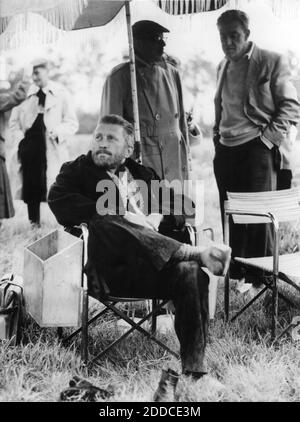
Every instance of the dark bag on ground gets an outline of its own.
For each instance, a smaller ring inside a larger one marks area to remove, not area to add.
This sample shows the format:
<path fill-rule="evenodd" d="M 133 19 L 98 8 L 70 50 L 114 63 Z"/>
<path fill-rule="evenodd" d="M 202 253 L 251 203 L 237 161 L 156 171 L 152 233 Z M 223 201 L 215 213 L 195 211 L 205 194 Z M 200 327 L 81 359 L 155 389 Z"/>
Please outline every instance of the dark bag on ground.
<path fill-rule="evenodd" d="M 95 402 L 101 400 L 105 400 L 111 397 L 114 393 L 114 388 L 110 387 L 106 390 L 98 387 L 86 380 L 82 379 L 75 375 L 69 382 L 69 388 L 63 390 L 60 394 L 59 401 L 82 401 Z"/>
<path fill-rule="evenodd" d="M 12 274 L 5 274 L 0 281 L 0 340 L 8 340 L 11 345 L 15 345 L 20 341 L 22 324 L 24 319 L 25 312 L 23 294 L 22 281 L 23 283 L 22 277 Z"/>

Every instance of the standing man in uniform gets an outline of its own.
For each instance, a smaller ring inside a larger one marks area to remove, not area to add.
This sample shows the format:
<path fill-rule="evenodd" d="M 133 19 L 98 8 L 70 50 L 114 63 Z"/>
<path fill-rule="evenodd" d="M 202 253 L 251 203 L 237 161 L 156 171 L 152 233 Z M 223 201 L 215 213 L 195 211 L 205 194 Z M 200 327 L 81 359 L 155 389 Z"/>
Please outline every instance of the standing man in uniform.
<path fill-rule="evenodd" d="M 215 100 L 215 112 L 214 141 L 215 147 L 214 170 L 219 191 L 221 211 L 223 216 L 226 191 L 241 192 L 257 192 L 277 190 L 277 173 L 280 168 L 280 150 L 285 144 L 292 126 L 298 123 L 300 115 L 300 105 L 298 101 L 295 87 L 291 83 L 288 65 L 280 54 L 258 48 L 249 38 L 250 33 L 248 16 L 241 10 L 228 10 L 219 17 L 217 22 L 222 46 L 225 56 L 218 69 L 218 79 Z M 236 225 L 231 228 L 231 244 L 233 256 L 250 257 L 272 255 L 273 237 L 269 225 Z M 240 280 L 243 276 L 238 268 L 231 268 L 231 277 Z"/>
<path fill-rule="evenodd" d="M 143 165 L 152 167 L 161 179 L 182 181 L 189 179 L 189 149 L 187 133 L 187 124 L 183 106 L 182 89 L 180 77 L 177 69 L 164 55 L 165 39 L 164 35 L 169 30 L 152 21 L 144 20 L 135 23 L 132 28 L 133 32 L 136 63 L 138 102 L 140 123 L 142 156 Z M 133 111 L 129 62 L 118 65 L 112 70 L 105 83 L 102 95 L 100 117 L 107 114 L 116 114 L 133 123 Z"/>

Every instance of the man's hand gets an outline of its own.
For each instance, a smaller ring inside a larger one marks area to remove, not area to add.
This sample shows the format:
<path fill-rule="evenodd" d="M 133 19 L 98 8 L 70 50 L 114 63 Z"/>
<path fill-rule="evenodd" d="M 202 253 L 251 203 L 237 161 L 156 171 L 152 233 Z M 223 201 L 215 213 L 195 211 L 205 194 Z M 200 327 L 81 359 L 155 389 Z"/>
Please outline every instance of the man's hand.
<path fill-rule="evenodd" d="M 58 143 L 58 136 L 56 132 L 52 130 L 50 130 L 49 133 L 49 138 L 51 142 L 55 142 Z"/>
<path fill-rule="evenodd" d="M 163 218 L 163 215 L 158 213 L 150 213 L 146 218 L 147 223 L 156 231 L 158 231 L 159 226 Z"/>
<path fill-rule="evenodd" d="M 25 91 L 26 95 L 31 84 L 30 81 L 24 79 L 19 81 L 18 81 L 16 85 L 15 84 L 16 89 L 23 89 Z"/>
<path fill-rule="evenodd" d="M 163 217 L 163 215 L 156 213 L 151 214 L 147 216 L 146 216 L 142 214 L 136 214 L 131 212 L 127 212 L 124 216 L 124 218 L 131 222 L 135 224 L 141 225 L 148 228 L 153 230 L 158 231 L 158 228 Z"/>
<path fill-rule="evenodd" d="M 202 266 L 206 267 L 209 271 L 215 275 L 225 275 L 229 266 L 231 257 L 231 247 L 221 244 L 213 244 L 202 250 L 200 255 L 201 257 L 201 262 Z"/>
<path fill-rule="evenodd" d="M 130 212 L 127 211 L 124 216 L 125 219 L 132 223 L 140 225 L 148 228 L 153 230 L 153 226 L 149 223 L 147 222 L 147 218 L 145 215 L 141 214 L 137 214 Z"/>

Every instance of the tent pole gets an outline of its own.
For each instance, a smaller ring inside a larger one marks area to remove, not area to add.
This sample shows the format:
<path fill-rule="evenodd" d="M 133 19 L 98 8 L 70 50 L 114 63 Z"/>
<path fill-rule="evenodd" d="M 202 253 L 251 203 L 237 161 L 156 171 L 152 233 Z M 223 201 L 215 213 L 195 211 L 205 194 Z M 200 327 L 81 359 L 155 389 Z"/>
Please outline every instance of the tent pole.
<path fill-rule="evenodd" d="M 130 1 L 125 1 L 126 17 L 128 35 L 129 49 L 130 67 L 131 87 L 133 107 L 134 126 L 135 138 L 135 149 L 136 159 L 138 163 L 142 163 L 141 150 L 141 142 L 140 133 L 139 116 L 138 103 L 137 90 L 136 75 L 135 58 L 133 42 L 133 37 L 131 24 Z"/>

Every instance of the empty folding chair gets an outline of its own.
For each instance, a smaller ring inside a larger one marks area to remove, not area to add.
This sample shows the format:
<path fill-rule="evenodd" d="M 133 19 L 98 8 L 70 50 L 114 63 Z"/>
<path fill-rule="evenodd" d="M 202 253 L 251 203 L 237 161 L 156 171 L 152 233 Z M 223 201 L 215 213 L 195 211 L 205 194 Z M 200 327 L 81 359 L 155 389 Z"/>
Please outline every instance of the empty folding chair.
<path fill-rule="evenodd" d="M 273 341 L 276 337 L 278 312 L 278 296 L 288 300 L 280 291 L 278 294 L 278 280 L 287 283 L 299 296 L 300 292 L 300 252 L 289 254 L 279 256 L 279 236 L 278 231 L 280 222 L 294 221 L 300 218 L 300 188 L 294 188 L 286 190 L 265 192 L 238 193 L 227 192 L 228 199 L 225 203 L 225 222 L 224 226 L 225 238 L 225 243 L 229 245 L 229 219 L 231 216 L 234 224 L 262 224 L 271 223 L 274 235 L 274 240 L 273 255 L 267 257 L 245 258 L 237 256 L 233 257 L 233 262 L 244 267 L 248 271 L 262 270 L 270 277 L 264 281 L 265 287 L 237 313 L 230 319 L 232 321 L 242 314 L 250 306 L 270 288 L 272 291 L 272 322 L 271 337 Z M 228 271 L 225 280 L 224 300 L 225 306 L 225 317 L 228 322 L 229 316 L 229 294 L 230 272 Z"/>

